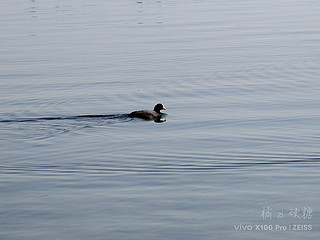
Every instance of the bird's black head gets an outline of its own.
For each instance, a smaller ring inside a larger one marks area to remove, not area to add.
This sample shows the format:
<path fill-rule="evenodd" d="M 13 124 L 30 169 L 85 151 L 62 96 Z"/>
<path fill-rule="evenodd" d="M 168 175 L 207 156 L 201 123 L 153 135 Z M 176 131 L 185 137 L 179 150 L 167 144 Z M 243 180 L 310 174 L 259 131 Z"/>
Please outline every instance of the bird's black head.
<path fill-rule="evenodd" d="M 160 113 L 161 110 L 166 110 L 166 108 L 162 105 L 164 104 L 159 103 L 154 107 L 154 111 L 158 113 Z"/>

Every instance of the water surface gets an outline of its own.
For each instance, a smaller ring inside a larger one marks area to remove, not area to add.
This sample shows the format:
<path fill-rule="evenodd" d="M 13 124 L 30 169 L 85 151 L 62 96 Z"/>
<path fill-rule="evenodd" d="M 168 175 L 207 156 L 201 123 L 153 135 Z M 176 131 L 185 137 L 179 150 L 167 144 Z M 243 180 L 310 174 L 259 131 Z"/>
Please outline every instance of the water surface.
<path fill-rule="evenodd" d="M 19 1 L 4 3 L 0 11 L 1 46 L 0 71 L 0 166 L 1 182 L 0 239 L 218 239 L 222 237 L 226 239 L 316 239 L 319 235 L 319 205 L 320 121 L 319 42 L 320 4 L 314 1 L 211 1 L 199 0 L 177 1 L 80 1 L 69 3 L 61 1 Z M 157 102 L 163 102 L 167 109 L 166 122 L 160 123 L 128 118 L 127 114 L 134 110 L 152 109 Z M 256 225 L 270 226 L 274 229 L 256 230 Z M 236 228 L 240 226 L 253 226 L 253 230 Z M 299 224 L 303 229 L 292 230 Z M 275 230 L 280 225 L 287 229 Z"/>

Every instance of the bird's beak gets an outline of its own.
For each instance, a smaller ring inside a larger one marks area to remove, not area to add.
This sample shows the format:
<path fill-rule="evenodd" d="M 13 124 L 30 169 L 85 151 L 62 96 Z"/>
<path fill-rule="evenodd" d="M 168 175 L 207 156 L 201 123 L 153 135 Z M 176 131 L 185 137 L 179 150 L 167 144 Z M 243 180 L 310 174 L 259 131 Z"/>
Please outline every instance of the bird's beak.
<path fill-rule="evenodd" d="M 164 107 L 164 105 L 162 110 L 168 110 Z"/>

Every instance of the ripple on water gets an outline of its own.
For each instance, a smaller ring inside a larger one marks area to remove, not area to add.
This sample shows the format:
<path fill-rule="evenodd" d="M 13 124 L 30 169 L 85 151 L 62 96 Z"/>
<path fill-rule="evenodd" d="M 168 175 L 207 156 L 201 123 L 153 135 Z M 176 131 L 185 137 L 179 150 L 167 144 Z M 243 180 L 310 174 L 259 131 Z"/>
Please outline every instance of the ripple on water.
<path fill-rule="evenodd" d="M 202 172 L 223 173 L 228 173 L 234 171 L 253 169 L 251 170 L 258 171 L 266 167 L 282 166 L 289 167 L 310 167 L 318 165 L 320 161 L 319 155 L 316 154 L 312 155 L 274 153 L 274 154 L 267 153 L 255 154 L 218 154 L 214 155 L 206 154 L 161 154 L 145 155 L 141 156 L 137 155 L 133 156 L 122 155 L 118 155 L 119 161 L 116 161 L 115 156 L 94 162 L 78 164 L 76 163 L 65 163 L 53 165 L 51 164 L 23 164 L 19 165 L 15 164 L 5 165 L 1 165 L 1 174 L 21 174 L 26 175 L 30 174 L 45 175 L 68 174 L 94 175 L 109 174 L 197 174 Z"/>

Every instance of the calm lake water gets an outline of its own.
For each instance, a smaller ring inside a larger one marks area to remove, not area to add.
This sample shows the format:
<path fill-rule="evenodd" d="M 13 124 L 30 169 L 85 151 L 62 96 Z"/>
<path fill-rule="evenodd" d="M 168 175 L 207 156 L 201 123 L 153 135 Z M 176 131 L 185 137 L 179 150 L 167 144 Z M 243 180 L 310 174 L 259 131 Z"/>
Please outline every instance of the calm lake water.
<path fill-rule="evenodd" d="M 318 239 L 320 232 L 320 127 L 320 1 L 282 0 L 278 1 L 228 0 L 211 1 L 207 0 L 152 0 L 36 1 L 3 1 L 0 11 L 0 65 L 0 239 L 93 239 L 129 240 L 196 239 L 201 240 L 224 239 Z M 126 114 L 134 110 L 151 109 L 160 101 L 167 107 L 166 122 L 158 123 L 128 118 Z"/>

